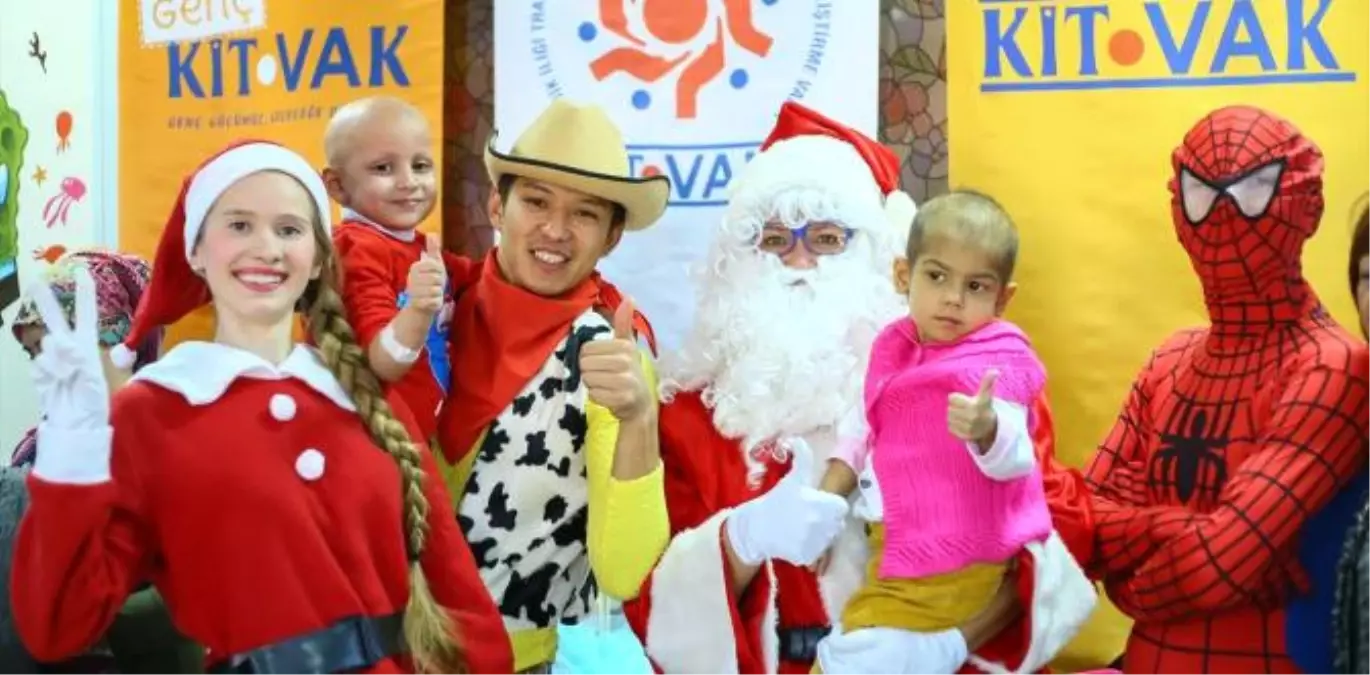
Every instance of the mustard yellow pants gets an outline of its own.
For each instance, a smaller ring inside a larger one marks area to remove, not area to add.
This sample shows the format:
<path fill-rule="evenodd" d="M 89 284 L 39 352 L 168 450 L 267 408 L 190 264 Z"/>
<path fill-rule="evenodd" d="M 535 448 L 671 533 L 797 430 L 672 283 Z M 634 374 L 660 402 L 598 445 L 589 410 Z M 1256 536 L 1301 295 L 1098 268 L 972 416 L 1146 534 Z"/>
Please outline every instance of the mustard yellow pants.
<path fill-rule="evenodd" d="M 1007 564 L 974 564 L 953 572 L 921 578 L 880 579 L 879 573 L 884 547 L 885 530 L 883 524 L 871 524 L 868 529 L 868 545 L 871 553 L 863 586 L 849 600 L 842 613 L 842 625 L 845 631 L 871 627 L 887 627 L 920 632 L 934 632 L 959 626 L 987 606 L 997 591 L 1008 569 Z"/>
<path fill-rule="evenodd" d="M 974 564 L 956 571 L 924 578 L 880 579 L 879 574 L 884 548 L 885 530 L 883 524 L 870 524 L 868 528 L 868 543 L 870 554 L 864 584 L 849 600 L 843 611 L 842 624 L 844 632 L 873 627 L 887 627 L 919 632 L 933 632 L 958 627 L 985 608 L 998 590 L 1008 569 L 1008 564 Z M 816 661 L 810 673 L 823 673 Z"/>

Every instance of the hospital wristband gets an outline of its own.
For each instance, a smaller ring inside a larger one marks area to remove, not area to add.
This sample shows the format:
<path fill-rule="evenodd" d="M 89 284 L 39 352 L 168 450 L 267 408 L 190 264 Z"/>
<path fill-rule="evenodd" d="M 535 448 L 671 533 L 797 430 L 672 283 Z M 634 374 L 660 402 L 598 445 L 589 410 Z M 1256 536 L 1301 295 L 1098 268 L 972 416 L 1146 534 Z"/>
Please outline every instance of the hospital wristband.
<path fill-rule="evenodd" d="M 393 324 L 389 324 L 383 329 L 379 336 L 381 347 L 392 359 L 401 364 L 411 364 L 418 360 L 422 349 L 414 349 L 407 347 L 399 342 L 395 335 Z"/>

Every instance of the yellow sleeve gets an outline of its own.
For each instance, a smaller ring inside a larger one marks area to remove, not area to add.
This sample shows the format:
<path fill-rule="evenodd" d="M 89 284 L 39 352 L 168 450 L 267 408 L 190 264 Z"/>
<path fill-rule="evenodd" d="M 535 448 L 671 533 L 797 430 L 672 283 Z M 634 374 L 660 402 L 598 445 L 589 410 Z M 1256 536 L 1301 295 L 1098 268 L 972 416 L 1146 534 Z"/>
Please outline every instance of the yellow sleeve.
<path fill-rule="evenodd" d="M 609 410 L 591 402 L 587 402 L 587 471 L 589 483 L 588 550 L 590 565 L 600 589 L 609 596 L 623 601 L 634 598 L 669 541 L 669 523 L 663 486 L 663 469 L 660 463 L 648 474 L 630 481 L 620 481 L 611 476 L 618 435 L 619 423 Z M 651 391 L 657 390 L 657 376 L 650 357 L 644 353 L 641 357 Z"/>
<path fill-rule="evenodd" d="M 449 463 L 446 457 L 434 439 L 431 450 L 435 458 L 439 474 L 442 478 L 449 494 L 454 512 L 460 513 L 461 501 L 465 494 L 467 483 L 474 468 L 475 459 L 488 431 L 487 427 L 480 435 L 470 451 L 464 455 L 455 463 Z"/>

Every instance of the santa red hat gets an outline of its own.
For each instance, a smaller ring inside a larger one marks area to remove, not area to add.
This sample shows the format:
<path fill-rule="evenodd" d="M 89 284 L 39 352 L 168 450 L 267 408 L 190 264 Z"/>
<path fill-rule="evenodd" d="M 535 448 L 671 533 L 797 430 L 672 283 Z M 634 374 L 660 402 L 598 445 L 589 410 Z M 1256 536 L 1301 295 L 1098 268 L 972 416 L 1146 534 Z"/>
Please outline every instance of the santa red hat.
<path fill-rule="evenodd" d="M 208 211 L 223 193 L 240 179 L 259 172 L 269 170 L 282 172 L 298 180 L 310 194 L 318 208 L 325 231 L 330 231 L 330 204 L 326 189 L 318 171 L 300 155 L 276 143 L 257 140 L 245 140 L 233 143 L 209 158 L 185 179 L 160 238 L 153 264 L 150 284 L 142 296 L 125 341 L 111 349 L 110 359 L 117 368 L 128 369 L 134 364 L 136 346 L 148 335 L 159 327 L 172 324 L 210 301 L 210 292 L 204 280 L 192 270 L 189 262 Z"/>
<path fill-rule="evenodd" d="M 847 202 L 848 210 L 869 214 L 882 213 L 884 222 L 879 224 L 892 226 L 901 239 L 905 236 L 917 209 L 911 197 L 899 189 L 900 161 L 893 151 L 866 135 L 793 101 L 787 101 L 782 107 L 774 128 L 733 188 L 732 198 L 764 204 L 772 196 L 793 188 L 818 188 L 839 195 Z M 858 230 L 875 226 L 864 222 L 849 222 L 845 224 Z"/>

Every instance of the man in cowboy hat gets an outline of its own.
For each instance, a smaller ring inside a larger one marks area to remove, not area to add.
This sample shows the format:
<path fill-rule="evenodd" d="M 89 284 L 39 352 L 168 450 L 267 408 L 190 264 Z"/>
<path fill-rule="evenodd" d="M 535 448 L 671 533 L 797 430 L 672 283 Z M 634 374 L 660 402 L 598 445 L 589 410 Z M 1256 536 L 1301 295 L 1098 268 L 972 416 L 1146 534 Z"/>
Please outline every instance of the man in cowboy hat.
<path fill-rule="evenodd" d="M 438 422 L 439 455 L 458 514 L 484 580 L 501 611 L 513 643 L 517 670 L 544 670 L 555 656 L 557 624 L 589 614 L 597 591 L 617 599 L 632 598 L 666 544 L 669 531 L 658 448 L 655 379 L 648 356 L 638 348 L 637 335 L 653 340 L 648 324 L 594 268 L 615 247 L 626 230 L 642 230 L 656 221 L 665 209 L 670 187 L 666 177 L 633 178 L 621 133 L 602 109 L 557 99 L 525 130 L 507 153 L 495 149 L 493 139 L 486 153 L 487 169 L 497 188 L 488 207 L 500 244 L 481 261 L 449 260 L 450 274 L 458 296 L 452 324 L 452 385 Z"/>

